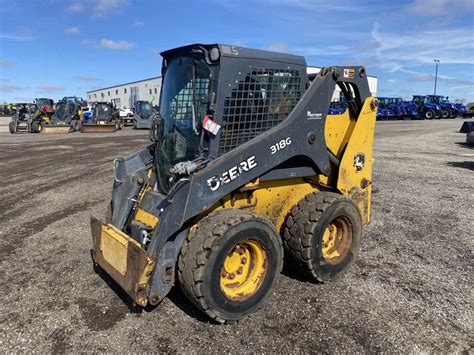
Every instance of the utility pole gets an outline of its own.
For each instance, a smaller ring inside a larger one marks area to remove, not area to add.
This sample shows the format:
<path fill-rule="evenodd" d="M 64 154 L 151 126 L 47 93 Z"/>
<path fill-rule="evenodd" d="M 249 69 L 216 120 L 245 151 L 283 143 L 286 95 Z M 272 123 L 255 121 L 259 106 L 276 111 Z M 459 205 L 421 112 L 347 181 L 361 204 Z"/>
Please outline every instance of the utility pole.
<path fill-rule="evenodd" d="M 436 67 L 435 80 L 434 91 L 434 95 L 436 95 L 437 79 L 438 71 L 438 67 L 440 60 L 438 59 L 434 59 L 434 60 Z"/>

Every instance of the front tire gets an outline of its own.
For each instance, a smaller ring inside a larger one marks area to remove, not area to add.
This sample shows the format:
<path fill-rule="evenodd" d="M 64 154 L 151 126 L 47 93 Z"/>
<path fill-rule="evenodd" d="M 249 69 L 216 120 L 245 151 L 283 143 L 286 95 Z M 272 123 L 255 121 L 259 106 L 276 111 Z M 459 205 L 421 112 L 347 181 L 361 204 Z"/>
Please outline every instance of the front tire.
<path fill-rule="evenodd" d="M 16 133 L 16 128 L 14 122 L 10 122 L 9 125 L 9 132 L 12 134 Z"/>
<path fill-rule="evenodd" d="M 31 124 L 31 133 L 39 133 L 41 128 L 39 127 L 41 127 L 38 121 L 33 121 Z"/>
<path fill-rule="evenodd" d="M 425 119 L 433 119 L 435 116 L 435 112 L 433 110 L 429 109 L 425 111 L 423 115 Z"/>
<path fill-rule="evenodd" d="M 449 110 L 442 110 L 441 113 L 441 118 L 444 119 L 448 119 L 450 117 L 450 113 Z"/>
<path fill-rule="evenodd" d="M 358 207 L 352 200 L 342 195 L 330 192 L 318 192 L 306 196 L 292 209 L 286 223 L 284 233 L 284 244 L 286 255 L 291 263 L 292 262 L 309 278 L 319 282 L 325 282 L 334 280 L 345 274 L 353 263 L 358 253 L 362 231 L 362 218 Z"/>
<path fill-rule="evenodd" d="M 233 323 L 257 311 L 271 294 L 281 272 L 283 261 L 283 251 L 281 238 L 271 223 L 260 217 L 241 210 L 223 210 L 212 214 L 206 217 L 197 224 L 197 228 L 191 230 L 181 250 L 178 263 L 178 277 L 182 290 L 189 300 L 210 317 L 220 323 Z"/>

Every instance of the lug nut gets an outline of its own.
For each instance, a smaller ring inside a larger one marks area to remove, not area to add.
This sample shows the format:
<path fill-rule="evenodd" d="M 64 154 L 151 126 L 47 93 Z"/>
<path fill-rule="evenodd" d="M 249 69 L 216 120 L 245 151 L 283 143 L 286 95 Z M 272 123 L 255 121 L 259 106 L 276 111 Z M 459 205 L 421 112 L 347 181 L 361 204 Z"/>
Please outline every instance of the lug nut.
<path fill-rule="evenodd" d="M 228 275 L 226 271 L 222 270 L 221 275 L 223 277 L 227 277 L 227 275 Z"/>
<path fill-rule="evenodd" d="M 241 264 L 245 265 L 247 262 L 247 258 L 246 257 L 242 257 L 241 260 Z"/>
<path fill-rule="evenodd" d="M 229 277 L 232 281 L 235 277 L 235 274 L 234 273 L 230 273 L 232 274 L 229 274 Z"/>
<path fill-rule="evenodd" d="M 237 274 L 241 275 L 243 272 L 243 268 L 241 265 L 237 271 Z"/>

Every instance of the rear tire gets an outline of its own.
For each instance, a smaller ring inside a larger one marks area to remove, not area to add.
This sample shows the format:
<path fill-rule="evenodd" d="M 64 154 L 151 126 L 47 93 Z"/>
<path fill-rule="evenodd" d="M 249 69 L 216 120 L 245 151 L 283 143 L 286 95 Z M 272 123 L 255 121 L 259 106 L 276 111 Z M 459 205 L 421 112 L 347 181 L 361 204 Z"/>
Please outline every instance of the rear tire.
<path fill-rule="evenodd" d="M 348 271 L 358 254 L 362 230 L 362 218 L 358 207 L 352 200 L 342 195 L 330 192 L 318 192 L 306 196 L 292 209 L 286 223 L 284 233 L 284 245 L 287 259 L 295 264 L 300 271 L 309 278 L 319 282 L 332 281 L 342 276 Z"/>
<path fill-rule="evenodd" d="M 178 264 L 178 277 L 182 290 L 189 300 L 210 317 L 220 323 L 233 323 L 257 311 L 271 294 L 280 274 L 283 263 L 283 251 L 281 238 L 271 223 L 260 217 L 241 210 L 223 210 L 212 214 L 206 217 L 197 224 L 197 228 L 191 230 L 181 249 Z"/>
<path fill-rule="evenodd" d="M 12 134 L 16 133 L 16 129 L 14 128 L 16 128 L 14 122 L 10 122 L 9 125 L 9 132 Z"/>
<path fill-rule="evenodd" d="M 426 110 L 423 114 L 424 118 L 427 119 L 433 119 L 435 116 L 435 112 L 433 110 L 430 109 Z"/>

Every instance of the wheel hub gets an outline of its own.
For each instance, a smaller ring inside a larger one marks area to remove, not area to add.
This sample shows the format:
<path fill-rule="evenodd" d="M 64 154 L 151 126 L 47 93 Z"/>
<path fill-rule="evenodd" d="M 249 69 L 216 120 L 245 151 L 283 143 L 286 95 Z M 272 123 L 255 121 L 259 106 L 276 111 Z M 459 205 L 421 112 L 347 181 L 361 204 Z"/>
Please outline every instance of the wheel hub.
<path fill-rule="evenodd" d="M 352 227 L 348 219 L 344 217 L 338 217 L 332 221 L 325 230 L 322 240 L 322 255 L 326 262 L 332 265 L 338 264 L 347 254 L 352 243 Z"/>
<path fill-rule="evenodd" d="M 266 274 L 268 259 L 267 253 L 263 247 L 259 242 L 252 240 L 248 240 L 237 243 L 225 259 L 221 269 L 220 280 L 220 287 L 224 295 L 231 300 L 244 301 L 253 295 L 259 288 L 263 282 Z"/>

